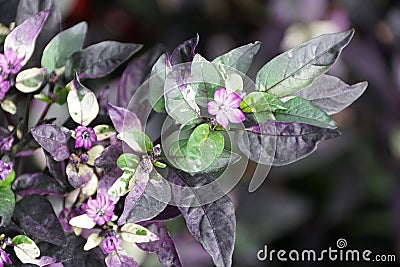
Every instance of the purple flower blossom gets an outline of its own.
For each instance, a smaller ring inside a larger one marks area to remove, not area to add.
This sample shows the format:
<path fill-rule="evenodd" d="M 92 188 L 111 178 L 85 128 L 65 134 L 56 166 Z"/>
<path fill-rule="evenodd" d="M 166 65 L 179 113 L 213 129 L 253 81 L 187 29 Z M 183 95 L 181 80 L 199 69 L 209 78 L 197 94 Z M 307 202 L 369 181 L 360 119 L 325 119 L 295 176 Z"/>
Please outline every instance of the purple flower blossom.
<path fill-rule="evenodd" d="M 83 126 L 78 126 L 75 130 L 76 139 L 75 146 L 77 148 L 83 147 L 87 150 L 88 150 L 92 147 L 93 143 L 97 142 L 97 137 L 93 129 L 89 127 Z"/>
<path fill-rule="evenodd" d="M 117 249 L 121 243 L 121 240 L 115 236 L 107 236 L 102 243 L 102 246 L 104 254 L 108 254 L 112 252 L 117 250 Z"/>
<path fill-rule="evenodd" d="M 10 82 L 7 80 L 5 80 L 3 75 L 0 75 L 0 100 L 1 102 L 4 98 L 6 93 L 9 91 L 10 87 Z"/>
<path fill-rule="evenodd" d="M 3 139 L 2 140 L 0 136 L 0 151 L 10 151 L 11 149 L 12 143 L 14 142 L 14 138 L 11 136 L 8 137 Z"/>
<path fill-rule="evenodd" d="M 5 162 L 0 160 L 0 180 L 5 180 L 12 170 L 13 166 L 13 163 L 11 162 Z"/>
<path fill-rule="evenodd" d="M 9 265 L 13 264 L 12 263 L 9 257 L 9 254 L 4 251 L 4 250 L 0 248 L 0 267 L 3 267 L 5 263 Z"/>
<path fill-rule="evenodd" d="M 5 51 L 5 54 L 0 54 L 0 66 L 3 72 L 3 73 L 10 74 L 10 73 L 15 74 L 19 72 L 19 71 L 22 67 L 22 62 L 25 58 L 25 56 L 19 59 L 17 54 L 13 49 L 9 48 L 9 49 Z"/>
<path fill-rule="evenodd" d="M 216 120 L 222 127 L 226 128 L 229 122 L 235 123 L 239 123 L 245 120 L 245 117 L 243 113 L 239 108 L 240 104 L 242 100 L 238 94 L 234 93 L 227 93 L 226 88 L 219 88 L 214 95 L 214 101 L 210 101 L 208 104 L 208 112 L 212 115 L 216 115 Z"/>
<path fill-rule="evenodd" d="M 92 219 L 96 224 L 101 225 L 112 220 L 112 218 L 114 215 L 114 210 L 115 206 L 112 200 L 109 199 L 107 195 L 99 194 L 98 194 L 96 199 L 92 199 L 92 197 L 90 197 L 86 204 L 83 208 L 88 217 Z"/>

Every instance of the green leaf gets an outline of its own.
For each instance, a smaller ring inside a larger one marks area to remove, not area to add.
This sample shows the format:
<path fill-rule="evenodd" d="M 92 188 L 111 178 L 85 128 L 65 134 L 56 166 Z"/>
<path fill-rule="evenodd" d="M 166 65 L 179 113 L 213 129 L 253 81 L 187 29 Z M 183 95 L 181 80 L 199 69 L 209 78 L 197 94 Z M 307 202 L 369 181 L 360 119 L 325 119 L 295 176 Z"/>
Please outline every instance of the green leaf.
<path fill-rule="evenodd" d="M 15 236 L 12 240 L 12 244 L 14 245 L 27 244 L 32 244 L 34 243 L 31 239 L 24 235 L 19 235 Z"/>
<path fill-rule="evenodd" d="M 270 121 L 275 121 L 276 119 L 274 115 L 271 111 L 266 111 L 264 112 L 258 112 L 253 114 L 254 119 L 259 123 L 261 122 Z"/>
<path fill-rule="evenodd" d="M 281 97 L 293 94 L 311 85 L 316 78 L 330 69 L 340 54 L 342 49 L 349 43 L 354 34 L 354 29 L 345 32 L 322 35 L 302 44 L 299 45 L 276 57 L 266 64 L 258 73 L 256 79 L 256 85 L 259 91 L 266 91 L 276 96 Z"/>
<path fill-rule="evenodd" d="M 138 165 L 140 160 L 138 156 L 134 155 L 135 154 L 124 153 L 118 158 L 117 162 L 117 166 L 123 170 L 128 170 L 132 172 L 134 172 Z"/>
<path fill-rule="evenodd" d="M 216 58 L 212 61 L 213 63 L 222 64 L 222 66 L 220 66 L 220 70 L 230 73 L 232 70 L 241 72 L 245 74 L 248 70 L 252 62 L 254 57 L 260 49 L 261 42 L 256 42 L 239 47 L 232 50 L 227 53 Z M 226 66 L 232 67 L 227 69 Z"/>
<path fill-rule="evenodd" d="M 191 84 L 193 89 L 196 94 L 196 99 L 199 103 L 199 105 L 206 107 L 209 99 L 213 99 L 215 91 L 219 88 L 224 86 L 225 84 L 224 78 L 222 77 L 221 73 L 218 69 L 218 64 L 210 62 L 199 54 L 196 54 L 193 60 L 191 68 Z"/>
<path fill-rule="evenodd" d="M 155 111 L 159 113 L 165 112 L 164 86 L 166 78 L 167 72 L 166 54 L 163 54 L 152 67 L 151 74 L 149 81 L 150 95 L 149 99 L 150 103 Z"/>
<path fill-rule="evenodd" d="M 175 120 L 181 124 L 187 124 L 194 120 L 198 119 L 200 116 L 200 109 L 196 101 L 198 97 L 198 91 L 196 84 L 195 85 L 196 78 L 192 77 L 189 83 L 188 77 L 184 77 L 184 73 L 190 73 L 194 63 L 192 65 L 186 64 L 182 64 L 174 66 L 167 74 L 164 87 L 165 108 L 167 113 Z"/>
<path fill-rule="evenodd" d="M 207 168 L 216 160 L 217 156 L 217 152 L 213 141 L 211 143 L 209 139 L 206 139 L 201 148 L 201 152 L 200 156 L 191 158 L 186 157 L 187 150 L 186 147 L 188 140 L 180 140 L 176 142 L 171 145 L 168 151 L 168 158 L 173 165 L 178 168 L 186 172 L 193 173 L 201 172 Z"/>
<path fill-rule="evenodd" d="M 47 95 L 43 94 L 38 94 L 34 95 L 34 98 L 42 102 L 50 104 L 53 103 L 53 100 L 48 97 Z"/>
<path fill-rule="evenodd" d="M 15 172 L 13 169 L 6 178 L 7 179 L 1 180 L 0 181 L 0 188 L 2 187 L 11 188 L 12 185 L 14 180 L 15 180 Z"/>
<path fill-rule="evenodd" d="M 159 161 L 154 161 L 153 164 L 154 166 L 162 169 L 166 168 L 168 166 L 166 164 Z"/>
<path fill-rule="evenodd" d="M 60 105 L 62 105 L 66 103 L 67 101 L 67 97 L 69 92 L 66 87 L 57 87 L 55 90 L 55 102 Z"/>
<path fill-rule="evenodd" d="M 146 134 L 141 131 L 135 130 L 128 130 L 130 131 L 125 131 L 119 134 L 118 134 L 117 138 L 121 140 L 128 144 L 134 151 L 139 152 L 148 152 L 152 151 L 153 147 L 153 145 L 150 139 Z"/>
<path fill-rule="evenodd" d="M 24 93 L 31 93 L 37 91 L 41 86 L 45 78 L 45 76 L 46 70 L 42 68 L 31 68 L 21 71 L 18 75 L 17 74 L 15 87 L 20 91 Z"/>
<path fill-rule="evenodd" d="M 325 128 L 336 128 L 336 124 L 334 120 L 329 117 L 326 113 L 310 102 L 306 100 L 299 97 L 290 97 L 285 103 L 286 110 L 279 110 L 275 111 L 275 117 L 277 121 L 286 122 L 294 122 L 303 123 L 320 127 Z"/>
<path fill-rule="evenodd" d="M 227 167 L 234 164 L 239 161 L 241 157 L 237 154 L 235 153 L 224 149 L 221 154 L 208 168 L 204 169 L 201 173 L 214 173 L 219 172 L 223 170 Z"/>
<path fill-rule="evenodd" d="M 197 126 L 190 136 L 186 146 L 185 155 L 188 159 L 195 160 L 202 157 L 205 152 L 203 150 L 203 145 L 205 142 L 209 142 L 215 147 L 216 153 L 216 158 L 222 153 L 224 146 L 224 138 L 222 134 L 218 132 L 211 132 L 208 124 L 203 124 L 198 126 Z"/>
<path fill-rule="evenodd" d="M 41 63 L 42 67 L 47 68 L 48 73 L 52 72 L 52 71 L 65 65 L 67 60 L 73 53 L 82 49 L 83 43 L 86 35 L 87 29 L 87 22 L 82 22 L 78 24 L 57 34 L 48 44 L 45 48 L 42 56 Z"/>
<path fill-rule="evenodd" d="M 278 109 L 285 109 L 285 105 L 284 105 L 283 101 L 276 97 L 271 94 L 264 92 L 252 92 L 246 96 L 241 103 L 240 106 L 243 112 L 248 113 L 253 113 L 269 111 L 274 111 Z"/>
<path fill-rule="evenodd" d="M 219 132 L 210 131 L 208 124 L 202 124 L 195 128 L 188 140 L 179 140 L 171 145 L 168 152 L 168 159 L 170 159 L 171 163 L 182 170 L 191 173 L 197 173 L 203 171 L 213 164 L 223 151 L 224 147 L 224 136 Z"/>
<path fill-rule="evenodd" d="M 13 214 L 14 209 L 15 205 L 15 197 L 13 191 L 8 187 L 0 187 L 0 204 L 1 202 L 0 209 L 0 226 L 5 226 L 10 220 Z"/>

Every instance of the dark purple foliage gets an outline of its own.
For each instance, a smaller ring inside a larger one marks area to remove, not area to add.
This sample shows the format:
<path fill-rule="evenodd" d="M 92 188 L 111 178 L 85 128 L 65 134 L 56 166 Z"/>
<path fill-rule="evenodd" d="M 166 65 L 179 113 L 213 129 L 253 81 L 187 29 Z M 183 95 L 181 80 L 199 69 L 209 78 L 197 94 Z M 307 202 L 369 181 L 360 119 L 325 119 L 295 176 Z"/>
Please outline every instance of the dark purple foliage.
<path fill-rule="evenodd" d="M 351 86 L 341 81 L 340 79 L 333 76 L 323 75 L 315 80 L 315 81 L 311 86 L 300 91 L 296 95 L 311 102 L 329 115 L 335 114 L 341 111 L 347 107 L 360 97 L 365 91 L 368 85 L 368 82 L 362 82 L 352 85 Z"/>
<path fill-rule="evenodd" d="M 161 213 L 151 220 L 152 221 L 165 221 L 173 219 L 178 217 L 182 215 L 180 211 L 176 206 L 168 205 L 167 205 L 163 211 Z"/>
<path fill-rule="evenodd" d="M 178 267 L 182 266 L 177 252 L 174 243 L 169 234 L 167 229 L 163 223 L 157 222 L 149 222 L 147 223 L 143 223 L 142 225 L 158 236 L 159 240 L 153 242 L 145 243 L 138 243 L 137 246 L 143 250 L 147 252 L 156 253 L 162 266 L 166 267 L 173 266 Z"/>
<path fill-rule="evenodd" d="M 55 6 L 54 1 L 50 0 L 42 0 L 38 1 L 26 0 L 20 0 L 19 2 L 18 9 L 15 20 L 17 25 L 21 24 L 26 19 L 43 10 L 50 10 L 50 13 L 38 37 L 36 44 L 36 48 L 28 65 L 28 66 L 33 65 L 34 62 L 40 62 L 41 57 L 43 49 L 51 39 L 54 36 L 61 30 L 61 15 L 59 11 Z"/>
<path fill-rule="evenodd" d="M 187 62 L 191 62 L 193 59 L 195 55 L 195 50 L 199 42 L 199 36 L 197 33 L 196 37 L 193 38 L 183 42 L 175 48 L 168 60 L 172 66 L 175 65 Z"/>
<path fill-rule="evenodd" d="M 68 130 L 60 128 L 55 125 L 51 124 L 45 124 L 34 127 L 30 130 L 34 138 L 42 148 L 51 154 L 56 161 L 62 161 L 66 159 L 70 156 L 69 150 L 67 146 L 68 139 L 70 138 L 70 134 Z"/>
<path fill-rule="evenodd" d="M 139 192 L 133 196 L 131 191 L 128 195 L 125 202 L 124 210 L 118 222 L 120 224 L 127 222 L 133 222 L 133 223 L 145 221 L 152 219 L 163 211 L 167 205 L 171 198 L 171 191 L 168 184 L 162 176 L 161 176 L 154 170 L 149 174 L 150 178 L 146 185 L 143 193 Z"/>
<path fill-rule="evenodd" d="M 38 195 L 31 195 L 25 197 L 20 201 L 16 205 L 13 217 L 14 222 L 28 235 L 31 236 L 34 241 L 44 241 L 52 244 L 56 246 L 63 246 L 66 242 L 66 238 L 63 229 L 60 224 L 51 204 L 46 198 Z"/>
<path fill-rule="evenodd" d="M 104 260 L 104 256 L 99 247 L 89 251 L 84 251 L 83 247 L 86 241 L 83 237 L 79 236 L 72 235 L 68 235 L 64 243 L 60 246 L 55 246 L 48 243 L 43 243 L 39 244 L 42 253 L 50 256 L 56 259 L 63 264 L 64 267 L 73 267 L 80 266 L 93 267 L 97 267 L 106 266 Z"/>
<path fill-rule="evenodd" d="M 122 144 L 123 143 L 119 142 L 118 143 L 108 146 L 102 153 L 95 161 L 95 165 L 96 167 L 104 169 L 104 170 L 107 174 L 116 178 L 122 175 L 122 172 L 120 168 L 118 168 L 116 163 L 119 156 L 123 153 Z"/>
<path fill-rule="evenodd" d="M 39 195 L 55 195 L 62 196 L 65 192 L 64 188 L 57 183 L 53 178 L 45 174 L 41 173 L 35 173 L 33 174 L 24 174 L 16 178 L 13 184 L 12 188 L 18 195 L 23 196 L 36 194 Z"/>
<path fill-rule="evenodd" d="M 173 192 L 173 195 L 176 201 L 185 205 L 178 207 L 182 214 L 189 230 L 193 236 L 211 256 L 216 266 L 232 266 L 232 256 L 234 247 L 236 227 L 235 208 L 229 197 L 225 195 L 213 202 L 206 204 L 201 204 L 208 202 L 209 197 L 216 195 L 221 195 L 221 189 L 215 186 L 204 191 L 195 188 L 211 183 L 215 179 L 212 175 L 206 174 L 200 174 L 192 176 L 186 173 L 180 171 L 175 173 L 171 172 L 168 178 L 172 183 L 189 188 L 185 191 Z M 187 206 L 189 204 L 192 206 Z"/>
<path fill-rule="evenodd" d="M 139 115 L 143 113 L 137 112 L 143 107 L 144 103 L 139 104 L 135 102 L 133 106 L 129 105 L 133 95 L 137 90 L 149 77 L 150 72 L 152 67 L 160 55 L 164 50 L 161 46 L 158 45 L 147 51 L 142 55 L 135 59 L 130 62 L 124 71 L 118 83 L 117 100 L 117 105 L 123 107 L 132 107 L 134 112 Z"/>
<path fill-rule="evenodd" d="M 236 137 L 240 150 L 251 160 L 262 164 L 278 166 L 286 165 L 305 157 L 314 151 L 320 141 L 337 137 L 341 134 L 338 130 L 325 128 L 299 123 L 267 121 L 257 126 L 252 127 L 245 131 L 238 131 Z"/>
<path fill-rule="evenodd" d="M 75 70 L 79 74 L 79 78 L 84 79 L 90 78 L 91 79 L 102 77 L 107 75 L 114 71 L 119 66 L 141 49 L 142 45 L 127 43 L 121 43 L 113 41 L 104 41 L 90 46 L 81 51 L 75 52 L 69 59 L 66 64 L 66 77 L 72 77 Z"/>
<path fill-rule="evenodd" d="M 139 172 L 137 176 L 137 180 L 135 184 L 131 190 L 128 194 L 125 200 L 124 210 L 119 219 L 118 222 L 119 225 L 123 225 L 126 221 L 131 211 L 135 206 L 143 194 L 149 181 L 149 174 L 144 172 Z"/>

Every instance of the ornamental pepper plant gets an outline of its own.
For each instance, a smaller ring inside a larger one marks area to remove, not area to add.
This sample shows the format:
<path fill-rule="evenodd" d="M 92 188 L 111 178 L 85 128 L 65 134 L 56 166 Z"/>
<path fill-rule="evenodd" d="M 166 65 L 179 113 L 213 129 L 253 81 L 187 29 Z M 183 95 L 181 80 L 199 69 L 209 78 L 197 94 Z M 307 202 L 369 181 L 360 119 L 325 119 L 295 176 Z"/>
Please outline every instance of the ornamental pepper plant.
<path fill-rule="evenodd" d="M 0 266 L 119 266 L 139 266 L 134 250 L 157 254 L 161 266 L 182 266 L 179 255 L 165 222 L 181 217 L 195 240 L 201 244 L 216 266 L 231 266 L 236 234 L 235 206 L 227 195 L 245 173 L 231 172 L 235 165 L 254 161 L 260 171 L 250 180 L 249 191 L 255 191 L 264 180 L 270 167 L 290 164 L 312 154 L 319 142 L 337 137 L 341 134 L 331 116 L 347 107 L 363 94 L 367 86 L 366 82 L 349 85 L 337 78 L 326 74 L 353 37 L 354 30 L 322 35 L 299 45 L 277 56 L 263 66 L 252 80 L 246 73 L 262 44 L 258 42 L 243 45 L 213 59 L 205 59 L 197 49 L 199 36 L 183 42 L 172 51 L 165 51 L 160 48 L 148 49 L 139 44 L 104 41 L 84 46 L 88 23 L 82 22 L 63 30 L 58 29 L 59 14 L 51 1 L 21 0 L 18 5 L 16 22 L 6 26 L 0 56 Z M 36 43 L 41 35 L 51 36 L 42 50 Z M 39 55 L 40 61 L 36 61 L 32 55 Z M 118 78 L 118 70 L 124 70 Z"/>

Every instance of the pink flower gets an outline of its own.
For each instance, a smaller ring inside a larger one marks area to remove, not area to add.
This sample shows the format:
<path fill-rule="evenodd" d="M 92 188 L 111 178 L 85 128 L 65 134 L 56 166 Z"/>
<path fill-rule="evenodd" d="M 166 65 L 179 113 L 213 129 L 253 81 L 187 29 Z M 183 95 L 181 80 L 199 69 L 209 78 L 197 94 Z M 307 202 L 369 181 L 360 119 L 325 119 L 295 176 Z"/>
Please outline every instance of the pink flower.
<path fill-rule="evenodd" d="M 114 215 L 114 210 L 115 206 L 112 200 L 109 199 L 108 196 L 102 194 L 98 194 L 96 199 L 89 198 L 86 205 L 83 207 L 88 217 L 92 219 L 95 223 L 99 225 L 103 225 L 104 223 L 109 222 L 111 221 Z"/>
<path fill-rule="evenodd" d="M 10 82 L 7 80 L 5 80 L 3 75 L 0 75 L 0 100 L 1 102 L 4 98 L 6 93 L 9 91 L 10 87 Z"/>
<path fill-rule="evenodd" d="M 7 177 L 11 172 L 13 167 L 13 163 L 11 162 L 5 162 L 0 160 L 0 180 L 5 180 Z"/>
<path fill-rule="evenodd" d="M 2 69 L 3 73 L 10 74 L 10 73 L 15 74 L 19 72 L 19 71 L 22 67 L 22 62 L 25 58 L 25 56 L 19 59 L 17 54 L 13 49 L 9 48 L 9 49 L 5 51 L 5 54 L 0 54 L 0 66 Z"/>
<path fill-rule="evenodd" d="M 102 246 L 104 254 L 108 254 L 116 250 L 118 250 L 117 249 L 121 243 L 121 240 L 115 236 L 107 236 L 103 242 L 102 241 Z"/>
<path fill-rule="evenodd" d="M 216 120 L 222 127 L 226 128 L 229 122 L 235 123 L 239 123 L 245 120 L 245 117 L 243 113 L 239 108 L 240 104 L 242 100 L 238 94 L 234 93 L 230 93 L 228 94 L 225 88 L 220 88 L 215 91 L 214 97 L 214 101 L 208 102 L 208 112 L 212 115 L 216 115 Z"/>
<path fill-rule="evenodd" d="M 4 251 L 4 250 L 0 248 L 0 267 L 3 267 L 5 263 L 9 265 L 13 264 L 12 263 L 9 257 L 9 254 Z"/>
<path fill-rule="evenodd" d="M 83 147 L 87 150 L 88 150 L 92 147 L 93 143 L 97 142 L 97 137 L 93 129 L 89 127 L 83 126 L 78 126 L 75 130 L 76 141 L 75 144 L 75 148 Z"/>

